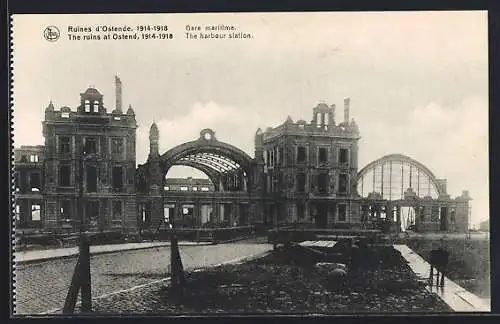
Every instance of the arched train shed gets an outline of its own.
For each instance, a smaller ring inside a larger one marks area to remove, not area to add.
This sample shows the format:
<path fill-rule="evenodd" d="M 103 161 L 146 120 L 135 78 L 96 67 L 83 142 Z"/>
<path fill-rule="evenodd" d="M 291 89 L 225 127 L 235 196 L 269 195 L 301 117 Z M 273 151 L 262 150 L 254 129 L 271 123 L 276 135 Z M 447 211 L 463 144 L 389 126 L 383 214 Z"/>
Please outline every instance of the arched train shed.
<path fill-rule="evenodd" d="M 371 193 L 375 192 L 381 194 L 384 199 L 393 200 L 404 199 L 404 192 L 409 188 L 413 190 L 419 198 L 427 197 L 437 198 L 446 194 L 446 179 L 437 179 L 432 171 L 423 164 L 405 155 L 399 154 L 389 154 L 371 162 L 360 170 L 357 177 L 358 191 L 362 197 L 366 197 Z"/>
<path fill-rule="evenodd" d="M 390 154 L 370 162 L 357 173 L 357 189 L 360 196 L 360 220 L 362 224 L 387 220 L 404 229 L 410 227 L 418 231 L 453 231 L 465 232 L 468 225 L 469 201 L 468 193 L 464 191 L 461 196 L 453 199 L 447 194 L 446 179 L 438 179 L 433 172 L 422 163 L 405 155 L 399 154 Z"/>

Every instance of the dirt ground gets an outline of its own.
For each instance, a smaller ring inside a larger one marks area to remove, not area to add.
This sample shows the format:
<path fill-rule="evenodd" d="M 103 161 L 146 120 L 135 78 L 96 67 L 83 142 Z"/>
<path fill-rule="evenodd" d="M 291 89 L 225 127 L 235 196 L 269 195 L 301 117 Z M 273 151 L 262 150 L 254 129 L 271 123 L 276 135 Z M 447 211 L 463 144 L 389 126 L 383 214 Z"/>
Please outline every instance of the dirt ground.
<path fill-rule="evenodd" d="M 175 292 L 166 284 L 159 285 L 98 301 L 94 306 L 94 310 L 99 313 L 148 313 L 152 314 L 237 313 L 274 313 L 327 314 L 351 313 L 451 312 L 450 308 L 436 296 L 425 289 L 425 285 L 419 281 L 399 253 L 391 246 L 376 249 L 359 256 L 358 261 L 342 275 L 332 266 L 307 265 L 283 250 L 276 251 L 265 257 L 240 264 L 225 265 L 187 274 L 185 290 L 182 295 Z"/>

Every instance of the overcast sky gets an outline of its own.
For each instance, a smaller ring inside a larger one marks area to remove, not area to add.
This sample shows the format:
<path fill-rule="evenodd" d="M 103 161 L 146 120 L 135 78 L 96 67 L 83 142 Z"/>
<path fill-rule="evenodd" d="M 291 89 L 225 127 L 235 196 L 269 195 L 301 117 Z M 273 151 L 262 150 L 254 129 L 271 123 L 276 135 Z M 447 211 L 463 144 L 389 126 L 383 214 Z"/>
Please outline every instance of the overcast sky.
<path fill-rule="evenodd" d="M 203 128 L 213 128 L 219 140 L 231 143 L 253 156 L 253 137 L 258 127 L 278 126 L 287 118 L 311 120 L 313 107 L 321 101 L 337 105 L 337 121 L 342 118 L 343 97 L 351 97 L 351 116 L 356 119 L 361 131 L 359 168 L 386 154 L 399 153 L 407 155 L 425 164 L 439 178 L 448 178 L 448 191 L 454 198 L 467 188 L 472 198 L 472 218 L 476 223 L 488 217 L 488 43 L 486 12 L 408 12 L 372 13 L 213 14 L 137 15 L 34 15 L 14 16 L 14 108 L 15 146 L 43 144 L 41 122 L 45 108 L 51 99 L 56 108 L 66 105 L 74 109 L 79 103 L 79 94 L 92 84 L 104 95 L 104 103 L 110 112 L 114 107 L 114 76 L 118 73 L 123 83 L 123 106 L 131 104 L 135 110 L 139 126 L 137 133 L 137 163 L 144 163 L 148 153 L 148 131 L 151 123 L 156 120 L 160 131 L 160 148 L 162 152 L 184 142 L 196 139 Z M 174 35 L 174 40 L 68 41 L 67 26 L 95 26 L 103 24 L 116 26 L 166 24 Z M 250 32 L 254 38 L 242 40 L 185 40 L 185 24 L 195 25 L 224 24 L 237 26 L 239 32 Z M 50 24 L 61 29 L 61 38 L 55 42 L 45 41 L 43 31 Z M 200 175 L 177 167 L 168 176 Z"/>

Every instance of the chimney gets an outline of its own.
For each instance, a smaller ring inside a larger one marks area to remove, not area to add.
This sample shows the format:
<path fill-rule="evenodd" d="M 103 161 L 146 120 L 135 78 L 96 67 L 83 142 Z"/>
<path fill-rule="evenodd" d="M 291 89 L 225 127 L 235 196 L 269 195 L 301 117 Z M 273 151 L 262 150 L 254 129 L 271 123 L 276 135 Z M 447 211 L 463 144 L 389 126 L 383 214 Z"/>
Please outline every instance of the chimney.
<path fill-rule="evenodd" d="M 117 76 L 115 76 L 116 95 L 116 107 L 117 112 L 122 113 L 122 84 L 120 78 Z"/>
<path fill-rule="evenodd" d="M 330 122 L 333 126 L 335 123 L 335 113 L 336 105 L 334 104 L 332 104 L 330 108 L 331 108 L 331 116 L 330 114 L 331 118 Z"/>
<path fill-rule="evenodd" d="M 345 98 L 344 101 L 344 121 L 347 125 L 349 122 L 349 116 L 350 102 L 350 98 Z"/>

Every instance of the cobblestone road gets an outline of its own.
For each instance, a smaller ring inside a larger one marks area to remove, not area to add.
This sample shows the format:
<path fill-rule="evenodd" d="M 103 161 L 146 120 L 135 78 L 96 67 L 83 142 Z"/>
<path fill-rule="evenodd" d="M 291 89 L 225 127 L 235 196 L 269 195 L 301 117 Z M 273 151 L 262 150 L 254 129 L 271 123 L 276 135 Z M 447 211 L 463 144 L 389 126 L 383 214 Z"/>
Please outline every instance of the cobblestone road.
<path fill-rule="evenodd" d="M 159 280 L 169 275 L 170 257 L 170 247 L 161 247 L 143 250 L 129 251 L 91 256 L 92 298 L 106 294 Z M 29 264 L 21 264 L 16 267 L 16 309 L 15 314 L 29 314 L 42 313 L 56 309 L 62 308 L 77 259 L 78 258 L 61 259 Z M 181 255 L 185 269 L 209 266 L 264 252 L 272 248 L 267 244 L 257 244 L 252 241 L 241 241 L 236 243 L 202 246 L 188 246 L 180 247 Z"/>

